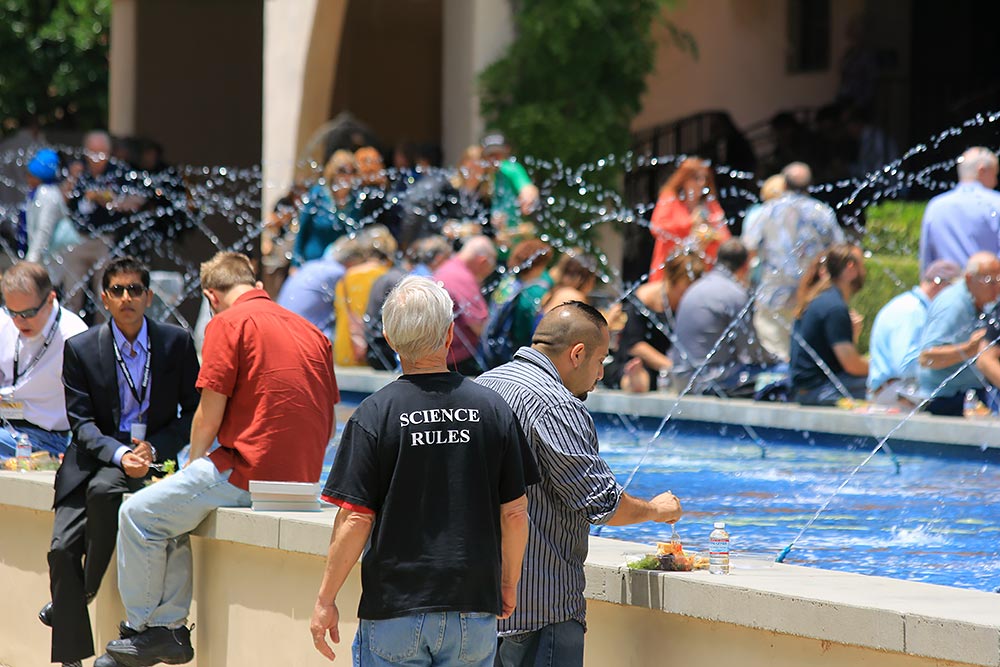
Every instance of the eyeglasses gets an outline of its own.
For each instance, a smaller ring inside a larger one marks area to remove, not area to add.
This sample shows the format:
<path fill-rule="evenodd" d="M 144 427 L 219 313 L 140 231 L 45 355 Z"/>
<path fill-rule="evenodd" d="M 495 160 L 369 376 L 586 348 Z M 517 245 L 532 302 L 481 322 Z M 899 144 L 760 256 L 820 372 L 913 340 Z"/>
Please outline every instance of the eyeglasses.
<path fill-rule="evenodd" d="M 135 298 L 143 296 L 147 289 L 145 286 L 139 283 L 133 283 L 126 285 L 113 284 L 104 291 L 114 298 L 122 298 L 127 290 L 130 297 Z"/>
<path fill-rule="evenodd" d="M 37 307 L 27 309 L 20 311 L 15 311 L 4 305 L 4 309 L 11 318 L 14 319 L 20 318 L 26 320 L 35 317 L 42 309 L 46 304 L 45 298 Z"/>

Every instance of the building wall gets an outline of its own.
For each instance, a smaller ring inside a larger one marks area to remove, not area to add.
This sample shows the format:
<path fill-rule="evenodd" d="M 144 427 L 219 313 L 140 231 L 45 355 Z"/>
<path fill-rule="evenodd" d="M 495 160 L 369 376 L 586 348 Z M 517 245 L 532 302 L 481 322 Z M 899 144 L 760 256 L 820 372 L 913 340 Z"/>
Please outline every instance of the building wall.
<path fill-rule="evenodd" d="M 864 8 L 864 0 L 835 0 L 831 2 L 831 66 L 825 73 L 789 74 L 786 70 L 788 0 L 689 0 L 664 9 L 665 17 L 693 35 L 699 51 L 697 60 L 674 45 L 667 27 L 659 23 L 652 30 L 658 45 L 655 68 L 648 80 L 648 89 L 642 100 L 642 109 L 632 122 L 633 130 L 641 130 L 701 111 L 715 109 L 728 110 L 739 128 L 765 120 L 781 109 L 802 106 L 818 106 L 833 100 L 839 78 L 837 64 L 846 44 L 845 31 L 849 20 Z"/>
<path fill-rule="evenodd" d="M 260 163 L 262 127 L 261 122 L 263 31 L 263 0 L 143 0 L 133 4 L 134 18 L 135 53 L 133 118 L 118 118 L 120 125 L 111 129 L 153 138 L 163 143 L 168 161 L 192 164 L 249 166 Z"/>

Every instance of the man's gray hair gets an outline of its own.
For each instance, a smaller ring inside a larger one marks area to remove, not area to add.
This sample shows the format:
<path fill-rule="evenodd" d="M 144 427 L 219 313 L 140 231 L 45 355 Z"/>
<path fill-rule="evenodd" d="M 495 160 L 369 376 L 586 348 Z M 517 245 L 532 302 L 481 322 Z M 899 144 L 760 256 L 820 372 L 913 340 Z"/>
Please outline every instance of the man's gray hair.
<path fill-rule="evenodd" d="M 391 346 L 403 359 L 414 360 L 432 353 L 442 348 L 446 341 L 448 329 L 453 320 L 453 300 L 445 289 L 428 278 L 411 276 L 402 280 L 388 295 L 382 309 L 382 318 L 384 333 Z"/>
<path fill-rule="evenodd" d="M 957 162 L 957 171 L 960 182 L 969 182 L 977 180 L 980 169 L 988 168 L 997 169 L 998 165 L 998 156 L 987 148 L 979 146 L 968 148 L 958 159 Z"/>

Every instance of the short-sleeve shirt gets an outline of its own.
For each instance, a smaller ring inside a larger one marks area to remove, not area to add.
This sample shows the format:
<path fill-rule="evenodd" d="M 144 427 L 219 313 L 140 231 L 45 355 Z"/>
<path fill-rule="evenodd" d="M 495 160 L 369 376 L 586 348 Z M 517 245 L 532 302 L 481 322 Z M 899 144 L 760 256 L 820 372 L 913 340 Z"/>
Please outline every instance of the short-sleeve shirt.
<path fill-rule="evenodd" d="M 375 521 L 370 541 L 362 559 L 362 590 L 358 618 L 382 619 L 433 611 L 450 611 L 499 613 L 501 561 L 500 505 L 525 495 L 525 484 L 537 482 L 537 472 L 518 422 L 507 404 L 495 393 L 455 373 L 406 374 L 364 400 L 347 422 L 322 497 L 352 511 L 375 512 Z"/>
<path fill-rule="evenodd" d="M 340 399 L 334 374 L 330 341 L 311 323 L 272 302 L 263 290 L 253 289 L 240 296 L 232 306 L 214 317 L 208 324 L 203 345 L 203 362 L 196 386 L 199 390 L 210 389 L 229 398 L 217 437 L 221 446 L 209 456 L 220 471 L 233 470 L 228 482 L 245 490 L 250 480 L 269 481 L 318 482 L 322 471 L 322 462 L 334 423 L 334 406 Z"/>
<path fill-rule="evenodd" d="M 919 286 L 894 297 L 877 314 L 872 326 L 869 345 L 870 360 L 867 386 L 870 391 L 876 391 L 890 379 L 916 380 L 921 339 L 931 301 Z"/>
<path fill-rule="evenodd" d="M 827 375 L 799 340 L 799 335 L 806 342 L 833 374 L 842 374 L 844 370 L 832 349 L 836 344 L 853 342 L 853 330 L 848 307 L 837 287 L 831 287 L 818 295 L 806 308 L 802 315 L 794 324 L 790 355 L 790 373 L 794 390 L 818 388 L 829 381 Z"/>
<path fill-rule="evenodd" d="M 831 208 L 818 200 L 803 194 L 791 192 L 762 205 L 756 215 L 758 221 L 741 237 L 749 250 L 756 252 L 760 262 L 760 282 L 756 297 L 758 308 L 777 310 L 793 307 L 799 280 L 812 260 L 830 246 L 844 241 L 844 235 Z"/>
<path fill-rule="evenodd" d="M 921 351 L 940 346 L 957 344 L 967 341 L 975 330 L 986 327 L 964 280 L 960 280 L 941 291 L 931 303 L 920 344 Z M 940 385 L 960 367 L 959 363 L 948 367 L 936 368 L 918 367 L 917 377 L 921 394 L 928 395 L 952 396 L 971 388 L 979 388 L 983 384 L 977 374 L 974 364 L 969 364 L 956 376 L 939 389 Z"/>
<path fill-rule="evenodd" d="M 531 184 L 531 180 L 523 166 L 512 160 L 505 160 L 499 164 L 495 177 L 494 190 L 491 207 L 492 213 L 501 213 L 506 215 L 506 226 L 516 226 L 520 220 L 520 208 L 518 202 L 519 192 L 526 186 Z"/>
<path fill-rule="evenodd" d="M 472 357 L 479 343 L 480 335 L 473 331 L 472 326 L 482 326 L 488 318 L 489 312 L 487 304 L 481 293 L 481 288 L 474 275 L 458 255 L 454 255 L 439 266 L 434 273 L 434 279 L 440 282 L 454 301 L 455 321 L 455 333 L 448 357 L 449 365 L 461 362 Z"/>

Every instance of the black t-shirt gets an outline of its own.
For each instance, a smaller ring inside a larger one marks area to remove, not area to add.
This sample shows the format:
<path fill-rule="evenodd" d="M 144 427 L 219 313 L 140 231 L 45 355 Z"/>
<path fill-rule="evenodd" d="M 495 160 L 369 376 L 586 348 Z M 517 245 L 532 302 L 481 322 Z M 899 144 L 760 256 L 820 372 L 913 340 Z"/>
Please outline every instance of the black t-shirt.
<path fill-rule="evenodd" d="M 500 395 L 455 373 L 405 375 L 364 400 L 347 423 L 323 494 L 325 498 L 375 511 L 375 521 L 371 538 L 362 560 L 362 594 L 358 612 L 359 619 L 383 619 L 431 611 L 500 612 L 501 537 L 500 506 L 525 494 L 525 485 L 538 482 L 538 472 L 517 418 Z"/>
<path fill-rule="evenodd" d="M 793 389 L 813 389 L 821 386 L 828 381 L 826 374 L 817 364 L 812 356 L 801 344 L 796 334 L 800 335 L 835 375 L 845 372 L 832 349 L 835 344 L 853 341 L 853 331 L 848 307 L 837 287 L 831 287 L 818 295 L 806 308 L 802 315 L 794 324 L 790 352 L 790 372 Z"/>
<path fill-rule="evenodd" d="M 643 305 L 637 305 L 638 297 L 633 294 L 623 303 L 623 311 L 627 317 L 626 323 L 620 333 L 613 360 L 605 369 L 604 384 L 612 388 L 619 388 L 625 364 L 632 358 L 630 350 L 636 343 L 645 342 L 661 353 L 667 354 L 671 347 L 671 342 L 667 334 L 672 328 L 672 314 L 654 310 Z M 658 369 L 644 365 L 651 378 L 651 389 L 656 388 Z"/>

